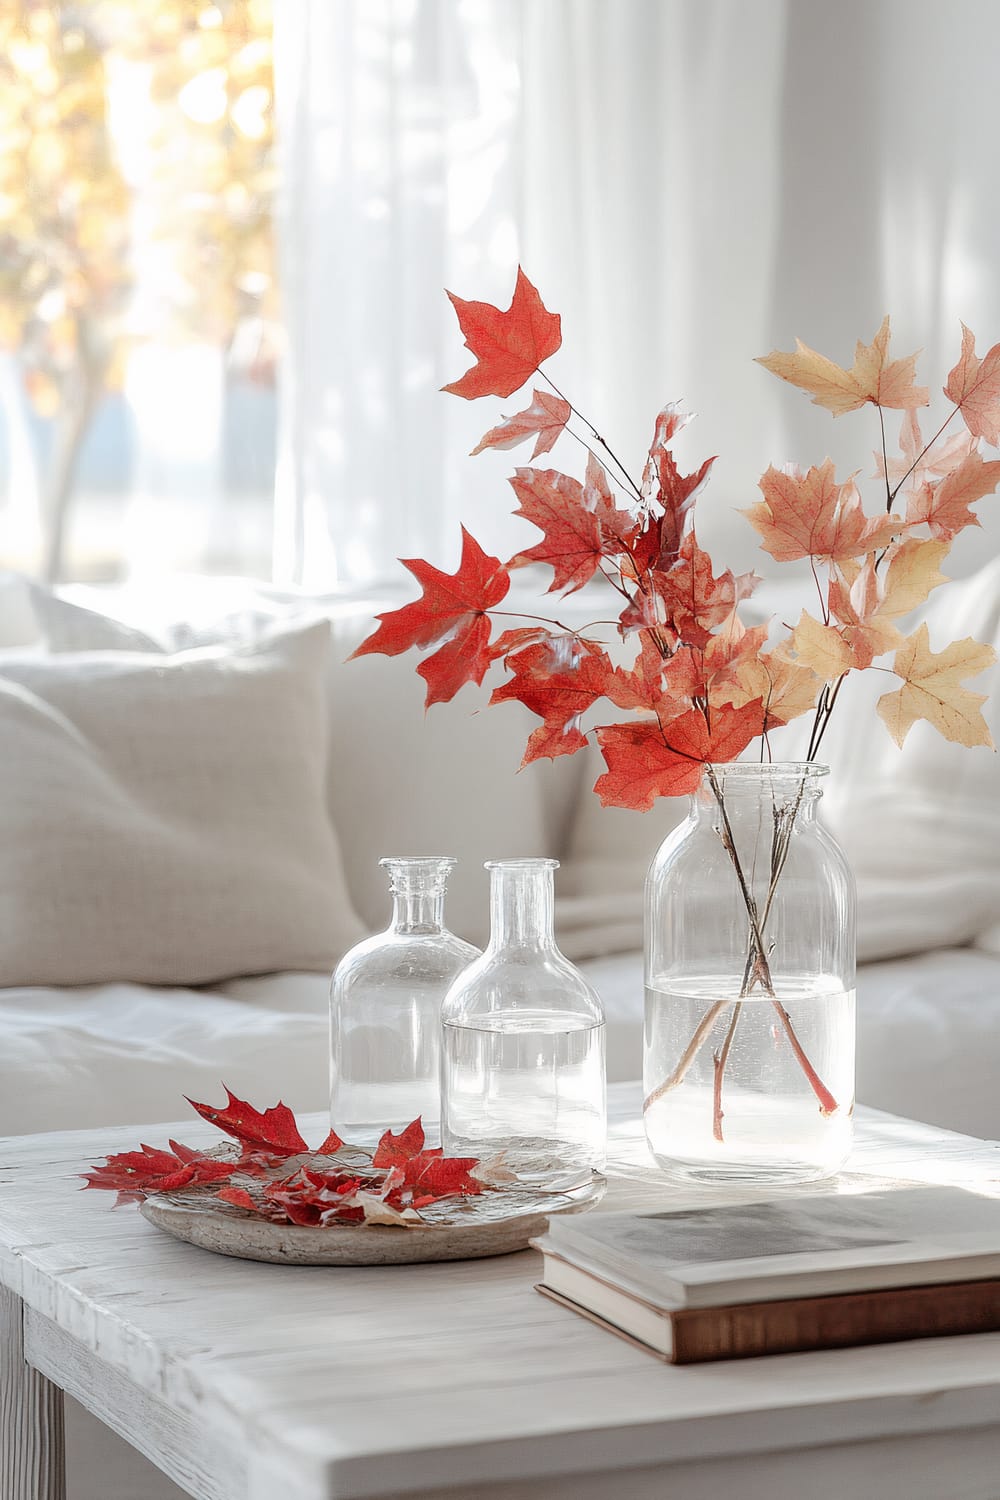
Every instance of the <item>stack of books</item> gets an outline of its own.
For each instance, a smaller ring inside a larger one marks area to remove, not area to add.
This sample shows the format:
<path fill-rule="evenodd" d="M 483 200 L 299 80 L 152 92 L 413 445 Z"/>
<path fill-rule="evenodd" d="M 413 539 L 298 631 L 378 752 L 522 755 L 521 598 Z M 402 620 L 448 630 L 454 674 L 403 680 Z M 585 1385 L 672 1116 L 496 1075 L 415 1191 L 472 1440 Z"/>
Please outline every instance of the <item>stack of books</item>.
<path fill-rule="evenodd" d="M 532 1243 L 545 1255 L 540 1292 L 614 1333 L 677 1364 L 1000 1330 L 1000 1181 L 996 1197 L 955 1187 L 901 1186 L 857 1193 L 790 1195 L 758 1202 L 649 1213 L 609 1213 L 553 1217 L 546 1234 Z"/>

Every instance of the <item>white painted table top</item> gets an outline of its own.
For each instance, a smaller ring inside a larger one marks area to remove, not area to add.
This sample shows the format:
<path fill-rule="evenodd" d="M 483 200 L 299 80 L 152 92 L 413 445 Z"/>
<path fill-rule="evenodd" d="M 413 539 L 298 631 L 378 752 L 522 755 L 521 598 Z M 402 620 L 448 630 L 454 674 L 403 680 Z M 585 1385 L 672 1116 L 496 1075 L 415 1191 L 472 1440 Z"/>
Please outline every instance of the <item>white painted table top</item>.
<path fill-rule="evenodd" d="M 1000 1334 L 677 1368 L 666 1366 L 534 1293 L 541 1259 L 533 1252 L 479 1262 L 362 1269 L 275 1267 L 219 1257 L 171 1239 L 105 1193 L 83 1192 L 73 1175 L 109 1152 L 175 1137 L 195 1145 L 218 1137 L 198 1121 L 169 1126 L 53 1134 L 0 1141 L 0 1283 L 23 1300 L 28 1361 L 89 1404 L 203 1500 L 344 1500 L 447 1492 L 456 1500 L 561 1495 L 604 1497 L 611 1471 L 631 1470 L 625 1496 L 716 1497 L 732 1464 L 742 1500 L 758 1496 L 751 1477 L 811 1453 L 807 1490 L 767 1479 L 768 1494 L 834 1495 L 863 1443 L 905 1442 L 916 1455 L 938 1434 L 968 1465 L 960 1485 L 905 1493 L 993 1500 L 1000 1492 Z M 953 1182 L 1000 1193 L 1000 1147 L 862 1110 L 848 1176 L 812 1191 L 856 1191 L 859 1175 Z M 610 1089 L 610 1190 L 598 1211 L 677 1205 L 686 1200 L 650 1167 L 638 1122 L 638 1086 Z M 130 1419 L 126 1407 L 133 1398 L 144 1416 Z M 904 1492 L 871 1487 L 864 1496 Z"/>

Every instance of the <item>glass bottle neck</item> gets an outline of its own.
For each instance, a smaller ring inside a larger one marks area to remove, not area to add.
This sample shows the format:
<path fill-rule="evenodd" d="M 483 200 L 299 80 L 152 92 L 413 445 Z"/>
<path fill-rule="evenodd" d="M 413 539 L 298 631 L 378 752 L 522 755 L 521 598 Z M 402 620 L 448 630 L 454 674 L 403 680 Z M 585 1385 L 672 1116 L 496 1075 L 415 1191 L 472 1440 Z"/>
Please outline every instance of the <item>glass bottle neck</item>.
<path fill-rule="evenodd" d="M 451 857 L 437 856 L 387 857 L 379 861 L 388 874 L 394 909 L 389 931 L 407 934 L 435 934 L 444 931 L 444 904 L 447 880 L 455 861 Z"/>
<path fill-rule="evenodd" d="M 544 948 L 554 946 L 553 912 L 554 908 L 553 873 L 555 861 L 496 864 L 491 867 L 491 949 L 508 948 Z"/>
<path fill-rule="evenodd" d="M 431 934 L 440 932 L 443 928 L 444 916 L 444 891 L 436 893 L 416 892 L 396 892 L 393 896 L 393 910 L 391 926 L 393 931 L 411 934 Z"/>
<path fill-rule="evenodd" d="M 699 786 L 692 796 L 690 809 L 697 815 L 718 818 L 721 805 L 732 822 L 780 810 L 794 810 L 797 823 L 813 821 L 822 791 L 820 779 L 826 772 L 825 767 L 804 763 L 749 765 L 740 763 L 730 766 L 706 768 Z"/>

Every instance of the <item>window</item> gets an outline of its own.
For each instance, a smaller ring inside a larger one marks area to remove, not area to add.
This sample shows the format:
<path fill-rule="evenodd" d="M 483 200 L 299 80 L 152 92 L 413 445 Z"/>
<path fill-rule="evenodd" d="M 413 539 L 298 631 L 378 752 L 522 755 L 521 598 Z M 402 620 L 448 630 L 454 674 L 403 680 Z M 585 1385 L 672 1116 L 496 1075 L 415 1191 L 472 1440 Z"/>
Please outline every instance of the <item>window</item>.
<path fill-rule="evenodd" d="M 158 0 L 153 6 L 126 0 L 29 1 L 5 6 L 0 25 L 0 357 L 0 562 L 57 579 L 109 579 L 145 564 L 216 571 L 267 572 L 270 560 L 275 447 L 275 378 L 278 307 L 272 215 L 274 185 L 271 0 Z"/>

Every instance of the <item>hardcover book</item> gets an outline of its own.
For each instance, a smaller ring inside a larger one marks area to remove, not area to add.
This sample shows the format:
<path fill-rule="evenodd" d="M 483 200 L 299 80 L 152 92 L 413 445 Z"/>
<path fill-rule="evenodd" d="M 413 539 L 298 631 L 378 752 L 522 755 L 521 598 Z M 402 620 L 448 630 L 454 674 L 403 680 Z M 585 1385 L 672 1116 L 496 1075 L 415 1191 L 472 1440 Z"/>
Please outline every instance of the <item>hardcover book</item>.
<path fill-rule="evenodd" d="M 542 1292 L 677 1363 L 1000 1329 L 1000 1199 L 957 1188 L 920 1186 L 849 1195 L 786 1196 L 762 1202 L 636 1214 L 608 1214 L 552 1220 L 547 1234 L 534 1243 L 545 1255 Z"/>

